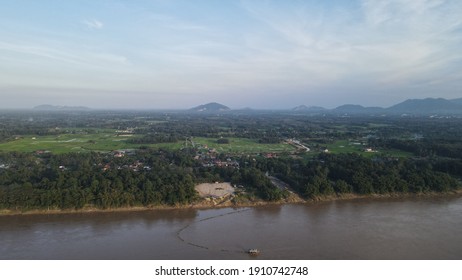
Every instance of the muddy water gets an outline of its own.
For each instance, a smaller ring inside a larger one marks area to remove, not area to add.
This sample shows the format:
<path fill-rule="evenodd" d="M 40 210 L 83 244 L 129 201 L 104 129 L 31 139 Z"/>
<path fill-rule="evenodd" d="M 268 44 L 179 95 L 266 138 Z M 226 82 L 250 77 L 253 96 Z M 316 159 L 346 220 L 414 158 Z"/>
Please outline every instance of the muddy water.
<path fill-rule="evenodd" d="M 0 259 L 245 259 L 252 258 L 243 252 L 251 248 L 258 248 L 261 252 L 260 259 L 462 259 L 462 197 L 362 200 L 329 202 L 312 205 L 285 205 L 235 209 L 231 208 L 200 210 L 166 210 L 135 212 L 52 215 L 8 216 L 0 217 Z"/>

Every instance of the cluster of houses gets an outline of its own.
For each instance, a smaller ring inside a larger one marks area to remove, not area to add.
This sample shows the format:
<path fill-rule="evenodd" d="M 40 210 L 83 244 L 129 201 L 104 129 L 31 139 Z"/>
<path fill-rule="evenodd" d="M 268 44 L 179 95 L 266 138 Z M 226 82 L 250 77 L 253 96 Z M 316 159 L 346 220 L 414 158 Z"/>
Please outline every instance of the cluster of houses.
<path fill-rule="evenodd" d="M 46 150 L 36 150 L 35 153 L 36 155 L 40 155 L 52 153 L 50 151 Z"/>
<path fill-rule="evenodd" d="M 114 166 L 110 164 L 112 163 L 108 163 L 103 166 L 102 167 L 102 171 L 106 171 L 111 169 L 114 168 L 118 170 L 127 169 L 131 170 L 135 172 L 140 172 L 138 171 L 144 170 L 148 171 L 152 170 L 152 166 L 148 166 L 138 160 L 137 160 L 132 163 L 119 166 Z"/>
<path fill-rule="evenodd" d="M 117 136 L 125 137 L 129 137 L 133 136 L 133 135 L 135 132 L 135 128 L 128 128 L 126 129 L 121 129 L 123 130 L 119 129 L 115 131 L 115 132 Z"/>
<path fill-rule="evenodd" d="M 235 168 L 239 168 L 239 163 L 235 160 L 229 157 L 225 159 L 220 159 L 216 150 L 217 149 L 210 148 L 206 145 L 199 149 L 194 159 L 198 161 L 202 164 L 203 167 L 218 167 L 223 168 L 228 167 Z"/>
<path fill-rule="evenodd" d="M 135 129 L 133 128 L 128 128 L 124 130 L 117 130 L 114 132 L 118 133 L 122 133 L 133 134 Z"/>
<path fill-rule="evenodd" d="M 125 156 L 126 155 L 134 155 L 135 153 L 135 149 L 126 149 L 124 150 L 116 150 L 111 152 L 112 156 L 116 158 L 121 158 Z"/>

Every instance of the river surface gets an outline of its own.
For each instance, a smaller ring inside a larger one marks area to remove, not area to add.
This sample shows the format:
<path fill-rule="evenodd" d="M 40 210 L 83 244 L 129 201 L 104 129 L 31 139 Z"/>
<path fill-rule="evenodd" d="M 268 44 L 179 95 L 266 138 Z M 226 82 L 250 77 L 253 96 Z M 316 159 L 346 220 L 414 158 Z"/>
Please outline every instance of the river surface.
<path fill-rule="evenodd" d="M 307 205 L 301 204 L 275 205 L 251 208 L 230 208 L 199 210 L 188 209 L 127 212 L 8 216 L 0 217 L 0 259 L 232 259 L 458 259 L 462 259 L 462 197 L 427 198 L 336 201 Z M 258 248 L 262 253 L 256 257 L 252 257 L 243 252 L 251 248 Z"/>

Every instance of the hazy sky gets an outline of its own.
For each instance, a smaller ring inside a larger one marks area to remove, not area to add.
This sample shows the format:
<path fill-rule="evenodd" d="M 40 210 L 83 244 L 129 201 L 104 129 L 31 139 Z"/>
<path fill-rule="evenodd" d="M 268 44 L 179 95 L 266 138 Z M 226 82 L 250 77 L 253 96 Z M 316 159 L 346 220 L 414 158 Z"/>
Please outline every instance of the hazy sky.
<path fill-rule="evenodd" d="M 71 0 L 0 0 L 0 108 L 29 107 L 41 104 L 89 106 L 95 108 L 185 108 L 214 101 L 236 108 L 290 108 L 301 104 L 323 106 L 329 108 L 348 103 L 370 106 L 389 106 L 409 98 L 439 97 L 450 98 L 462 98 L 462 2 L 458 0 L 391 0 L 325 1 L 201 0 L 125 0 Z"/>

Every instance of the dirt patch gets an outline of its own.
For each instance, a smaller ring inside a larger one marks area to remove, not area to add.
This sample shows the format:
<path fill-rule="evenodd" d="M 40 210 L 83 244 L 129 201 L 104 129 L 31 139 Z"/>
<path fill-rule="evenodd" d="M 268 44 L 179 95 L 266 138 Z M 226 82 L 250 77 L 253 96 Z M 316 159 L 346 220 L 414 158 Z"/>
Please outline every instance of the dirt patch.
<path fill-rule="evenodd" d="M 200 196 L 204 198 L 208 197 L 217 198 L 221 198 L 229 196 L 234 194 L 235 190 L 231 185 L 230 183 L 205 183 L 195 186 L 196 191 L 198 192 Z"/>

